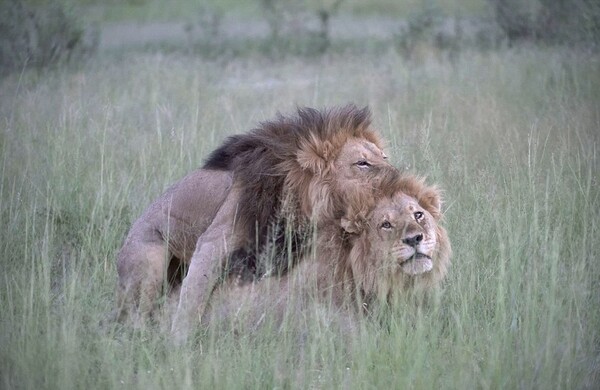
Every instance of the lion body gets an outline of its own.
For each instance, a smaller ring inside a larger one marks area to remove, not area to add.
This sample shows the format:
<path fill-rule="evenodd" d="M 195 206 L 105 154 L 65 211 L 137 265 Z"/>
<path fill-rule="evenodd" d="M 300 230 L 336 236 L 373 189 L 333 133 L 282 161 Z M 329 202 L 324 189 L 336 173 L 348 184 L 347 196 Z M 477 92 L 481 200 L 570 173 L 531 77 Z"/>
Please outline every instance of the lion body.
<path fill-rule="evenodd" d="M 139 219 L 134 222 L 126 239 L 126 243 L 132 241 L 154 241 L 158 243 L 167 242 L 169 246 L 169 252 L 174 256 L 180 259 L 189 261 L 195 248 L 197 240 L 200 236 L 209 226 L 230 190 L 233 183 L 233 178 L 231 172 L 214 171 L 202 169 L 198 169 L 189 174 L 168 189 L 143 212 Z"/>
<path fill-rule="evenodd" d="M 133 310 L 143 316 L 150 312 L 168 277 L 166 270 L 171 270 L 170 261 L 189 268 L 182 283 L 179 304 L 173 323 L 173 332 L 183 339 L 197 314 L 201 314 L 229 258 L 257 276 L 265 270 L 256 261 L 266 249 L 275 253 L 277 272 L 285 272 L 286 267 L 302 256 L 310 228 L 335 218 L 343 212 L 346 192 L 371 187 L 381 172 L 395 169 L 388 164 L 379 137 L 370 126 L 369 110 L 348 106 L 339 109 L 327 110 L 299 109 L 297 116 L 285 117 L 281 116 L 246 134 L 231 137 L 210 155 L 205 165 L 173 186 L 146 210 L 134 224 L 118 256 L 120 303 L 125 314 Z M 285 231 L 296 232 L 291 241 Z"/>
<path fill-rule="evenodd" d="M 283 277 L 270 277 L 254 283 L 245 283 L 232 275 L 227 282 L 218 288 L 210 303 L 210 308 L 202 319 L 205 324 L 213 322 L 236 322 L 247 331 L 260 325 L 267 318 L 280 324 L 287 315 L 306 316 L 308 305 L 317 305 L 326 309 L 343 328 L 351 329 L 365 307 L 370 307 L 374 302 L 389 301 L 399 294 L 433 288 L 444 278 L 450 265 L 451 249 L 447 233 L 439 223 L 441 218 L 439 193 L 435 188 L 424 185 L 422 181 L 409 176 L 387 180 L 377 197 L 356 197 L 343 218 L 325 224 L 319 234 L 314 252 Z M 407 244 L 414 235 L 422 235 L 422 240 L 417 244 Z M 415 213 L 423 213 L 421 220 L 414 220 Z M 390 228 L 381 228 L 386 221 L 390 224 Z"/>

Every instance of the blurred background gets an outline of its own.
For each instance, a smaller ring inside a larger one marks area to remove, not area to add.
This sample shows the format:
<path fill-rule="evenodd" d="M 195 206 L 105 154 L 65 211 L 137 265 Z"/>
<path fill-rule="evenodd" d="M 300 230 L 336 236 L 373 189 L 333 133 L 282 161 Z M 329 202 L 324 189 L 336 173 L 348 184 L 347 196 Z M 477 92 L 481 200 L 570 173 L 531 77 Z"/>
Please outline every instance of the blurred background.
<path fill-rule="evenodd" d="M 600 2 L 593 0 L 456 0 L 446 1 L 424 0 L 375 0 L 371 1 L 349 0 L 205 0 L 201 1 L 187 0 L 4 0 L 0 6 L 0 68 L 5 72 L 29 66 L 37 67 L 125 50 L 179 51 L 208 58 L 227 58 L 243 56 L 263 56 L 269 58 L 292 56 L 315 57 L 329 52 L 352 51 L 374 55 L 391 49 L 410 61 L 421 61 L 431 56 L 453 59 L 463 50 L 492 50 L 508 46 L 527 44 L 548 45 L 577 45 L 589 50 L 596 50 L 600 41 Z"/>

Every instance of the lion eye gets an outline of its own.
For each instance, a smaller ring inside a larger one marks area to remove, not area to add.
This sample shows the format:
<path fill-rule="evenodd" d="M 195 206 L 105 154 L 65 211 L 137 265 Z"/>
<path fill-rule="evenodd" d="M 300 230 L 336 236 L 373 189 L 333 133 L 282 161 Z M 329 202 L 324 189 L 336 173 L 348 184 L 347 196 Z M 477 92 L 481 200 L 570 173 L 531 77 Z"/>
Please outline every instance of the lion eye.
<path fill-rule="evenodd" d="M 414 213 L 414 217 L 416 221 L 418 221 L 423 218 L 424 215 L 423 212 L 418 211 Z"/>
<path fill-rule="evenodd" d="M 357 162 L 356 161 L 355 165 L 366 168 L 366 167 L 370 167 L 371 165 L 368 161 L 364 160 L 361 160 Z"/>
<path fill-rule="evenodd" d="M 392 224 L 388 221 L 384 221 L 381 225 L 381 228 L 386 229 L 390 229 L 392 228 Z"/>

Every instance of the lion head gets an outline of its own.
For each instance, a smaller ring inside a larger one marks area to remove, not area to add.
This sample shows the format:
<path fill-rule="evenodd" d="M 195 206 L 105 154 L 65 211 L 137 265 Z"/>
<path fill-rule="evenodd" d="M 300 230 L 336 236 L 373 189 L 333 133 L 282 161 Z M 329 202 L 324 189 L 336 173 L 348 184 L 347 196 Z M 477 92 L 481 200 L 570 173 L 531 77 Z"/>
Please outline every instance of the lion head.
<path fill-rule="evenodd" d="M 343 203 L 345 188 L 357 189 L 369 184 L 383 170 L 392 169 L 383 150 L 383 142 L 371 125 L 371 114 L 368 108 L 358 109 L 354 104 L 342 107 L 323 110 L 308 108 L 299 108 L 295 116 L 278 115 L 275 120 L 264 122 L 249 134 L 236 138 L 238 144 L 230 166 L 245 189 L 244 197 L 248 197 L 252 211 L 241 210 L 243 220 L 248 212 L 248 220 L 252 225 L 267 226 L 277 207 L 271 207 L 271 202 L 282 200 L 272 194 L 291 196 L 296 204 L 293 211 L 300 217 L 321 220 L 334 218 L 336 207 Z"/>
<path fill-rule="evenodd" d="M 331 220 L 339 208 L 346 203 L 345 196 L 348 190 L 354 191 L 373 186 L 373 181 L 385 170 L 396 170 L 389 163 L 383 149 L 383 143 L 371 125 L 370 111 L 366 108 L 360 110 L 353 106 L 347 106 L 342 108 L 321 112 L 310 109 L 299 110 L 300 128 L 314 128 L 314 131 L 305 131 L 296 151 L 296 158 L 286 162 L 287 168 L 286 187 L 297 194 L 301 213 L 319 220 Z"/>
<path fill-rule="evenodd" d="M 427 289 L 439 283 L 444 277 L 450 264 L 451 248 L 446 230 L 441 225 L 441 199 L 439 189 L 425 185 L 423 180 L 407 175 L 392 175 L 381 183 L 380 196 L 373 200 L 364 198 L 350 207 L 340 223 L 345 235 L 346 255 L 340 257 L 344 281 L 351 281 L 353 288 L 368 297 L 389 298 L 392 294 L 410 289 Z"/>

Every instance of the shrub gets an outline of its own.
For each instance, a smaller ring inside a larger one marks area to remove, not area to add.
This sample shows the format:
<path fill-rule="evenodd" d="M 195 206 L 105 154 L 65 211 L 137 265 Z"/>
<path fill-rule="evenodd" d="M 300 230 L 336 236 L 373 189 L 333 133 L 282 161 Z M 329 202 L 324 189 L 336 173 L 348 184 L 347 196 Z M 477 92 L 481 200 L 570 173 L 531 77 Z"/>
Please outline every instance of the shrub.
<path fill-rule="evenodd" d="M 344 0 L 337 0 L 313 1 L 311 0 L 291 1 L 259 0 L 269 26 L 270 36 L 266 45 L 276 52 L 289 51 L 293 53 L 309 55 L 317 55 L 322 54 L 331 46 L 330 23 L 331 18 L 337 14 Z"/>
<path fill-rule="evenodd" d="M 431 46 L 434 42 L 434 30 L 443 18 L 440 9 L 431 4 L 427 3 L 417 12 L 409 16 L 406 24 L 396 36 L 394 41 L 396 48 L 402 56 L 408 59 L 414 59 L 417 55 L 418 50 L 420 46 L 424 45 Z"/>
<path fill-rule="evenodd" d="M 510 43 L 522 40 L 535 40 L 550 43 L 582 43 L 596 45 L 600 36 L 600 4 L 595 0 L 528 0 L 524 1 L 514 0 L 490 0 L 497 23 L 501 27 Z"/>
<path fill-rule="evenodd" d="M 226 40 L 223 31 L 223 24 L 224 12 L 220 9 L 216 7 L 205 6 L 201 6 L 194 19 L 190 20 L 183 26 L 186 33 L 189 49 L 197 51 L 204 56 L 213 57 L 221 52 Z"/>
<path fill-rule="evenodd" d="M 88 33 L 82 25 L 65 5 L 56 0 L 51 0 L 40 5 L 32 5 L 20 0 L 5 0 L 0 5 L 0 71 L 4 72 L 31 66 L 40 68 L 82 57 L 94 51 L 98 41 L 98 33 Z"/>
<path fill-rule="evenodd" d="M 396 49 L 401 56 L 410 61 L 421 62 L 425 59 L 433 57 L 439 60 L 447 59 L 454 62 L 463 49 L 471 49 L 488 50 L 500 47 L 504 38 L 497 25 L 486 17 L 470 19 L 446 15 L 442 9 L 433 2 L 424 2 L 422 7 L 408 16 L 406 23 L 401 24 L 399 30 L 394 36 L 394 44 Z"/>

